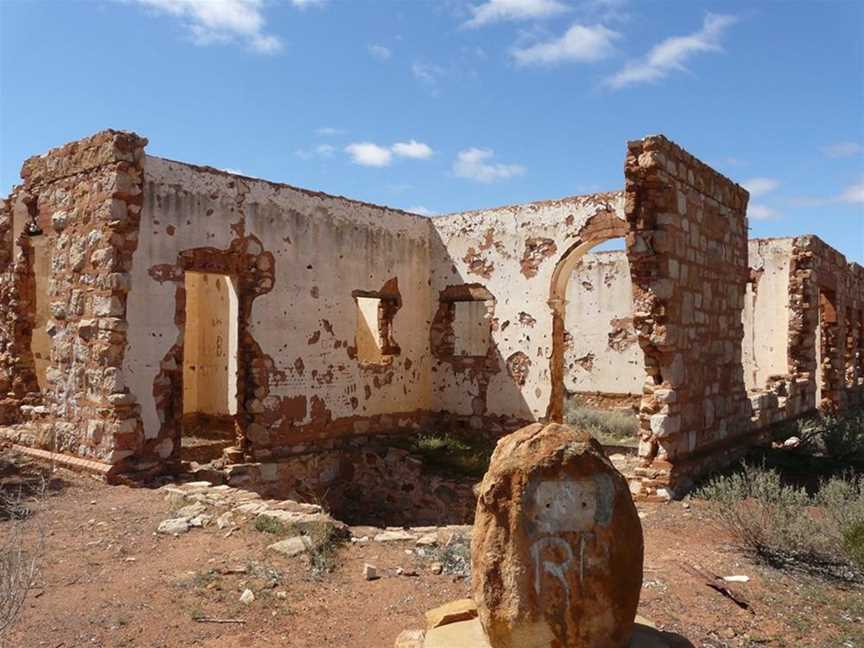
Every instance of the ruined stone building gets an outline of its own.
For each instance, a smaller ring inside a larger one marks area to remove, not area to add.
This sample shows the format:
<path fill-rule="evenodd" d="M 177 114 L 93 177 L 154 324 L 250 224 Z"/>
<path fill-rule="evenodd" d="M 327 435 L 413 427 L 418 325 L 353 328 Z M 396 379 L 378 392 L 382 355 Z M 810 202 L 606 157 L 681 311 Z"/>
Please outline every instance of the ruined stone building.
<path fill-rule="evenodd" d="M 572 197 L 431 218 L 145 154 L 146 139 L 128 132 L 105 131 L 25 161 L 19 184 L 0 208 L 0 424 L 6 437 L 21 445 L 87 460 L 87 465 L 114 474 L 176 467 L 181 460 L 224 455 L 229 471 L 248 482 L 294 486 L 363 480 L 370 459 L 361 449 L 379 434 L 409 433 L 432 427 L 497 437 L 531 421 L 561 420 L 568 392 L 633 395 L 639 402 L 638 466 L 628 476 L 634 494 L 665 497 L 762 438 L 770 425 L 818 408 L 842 409 L 861 402 L 864 385 L 864 270 L 814 236 L 747 241 L 747 192 L 660 135 L 628 143 L 623 191 Z M 627 251 L 590 254 L 592 247 L 618 237 Z"/>

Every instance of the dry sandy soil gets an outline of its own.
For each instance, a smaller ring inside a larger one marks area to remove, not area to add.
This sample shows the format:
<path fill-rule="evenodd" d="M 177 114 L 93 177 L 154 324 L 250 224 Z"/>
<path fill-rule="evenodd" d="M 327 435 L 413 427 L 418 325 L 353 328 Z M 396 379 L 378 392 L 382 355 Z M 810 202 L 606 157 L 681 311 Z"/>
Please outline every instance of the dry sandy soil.
<path fill-rule="evenodd" d="M 60 648 L 99 647 L 179 647 L 390 648 L 400 630 L 422 627 L 425 610 L 468 594 L 468 582 L 453 576 L 432 574 L 427 561 L 418 557 L 411 542 L 347 544 L 339 551 L 335 572 L 314 578 L 304 558 L 287 559 L 270 555 L 264 550 L 275 538 L 248 525 L 228 536 L 212 526 L 175 537 L 154 534 L 159 523 L 169 515 L 169 505 L 158 490 L 105 485 L 85 476 L 59 471 L 64 486 L 35 505 L 27 529 L 44 534 L 40 576 L 19 621 L 5 639 L 8 646 Z M 646 546 L 645 570 L 640 613 L 664 629 L 687 639 L 682 646 L 777 646 L 864 647 L 864 589 L 784 572 L 754 563 L 727 545 L 727 539 L 706 521 L 698 503 L 641 506 Z M 719 575 L 748 575 L 751 581 L 734 585 L 752 604 L 751 613 L 708 586 L 682 568 L 689 563 Z M 385 573 L 380 580 L 366 581 L 362 574 L 364 563 L 372 563 Z M 252 589 L 257 599 L 248 607 L 238 601 L 244 588 Z M 244 623 L 223 624 L 203 622 L 202 618 L 235 619 Z M 416 577 L 398 576 L 394 571 L 399 567 L 417 570 Z"/>

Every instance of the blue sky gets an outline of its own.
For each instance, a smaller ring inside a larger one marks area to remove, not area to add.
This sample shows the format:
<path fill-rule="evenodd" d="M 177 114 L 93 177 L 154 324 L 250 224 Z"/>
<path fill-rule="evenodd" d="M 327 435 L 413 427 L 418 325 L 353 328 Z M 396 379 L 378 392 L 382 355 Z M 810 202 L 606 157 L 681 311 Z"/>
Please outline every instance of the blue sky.
<path fill-rule="evenodd" d="M 0 0 L 0 186 L 3 194 L 17 181 L 21 162 L 28 156 L 107 127 L 132 130 L 150 138 L 150 154 L 213 166 L 401 208 L 440 213 L 622 188 L 625 141 L 660 131 L 751 190 L 751 237 L 816 233 L 855 261 L 864 263 L 864 2 L 737 2 L 602 0 L 131 0 L 50 1 Z"/>

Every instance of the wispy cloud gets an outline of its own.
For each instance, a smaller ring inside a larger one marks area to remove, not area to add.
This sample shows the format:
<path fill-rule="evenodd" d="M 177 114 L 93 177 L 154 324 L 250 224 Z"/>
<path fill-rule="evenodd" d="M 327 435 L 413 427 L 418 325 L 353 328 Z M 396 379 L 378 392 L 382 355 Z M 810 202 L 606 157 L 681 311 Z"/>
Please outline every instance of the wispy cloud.
<path fill-rule="evenodd" d="M 744 181 L 740 184 L 749 192 L 751 198 L 758 198 L 774 192 L 780 185 L 780 181 L 774 178 L 766 177 L 755 177 Z M 775 220 L 781 218 L 781 213 L 776 209 L 767 205 L 757 202 L 751 202 L 748 206 L 747 213 L 748 217 L 754 220 Z"/>
<path fill-rule="evenodd" d="M 526 168 L 517 164 L 510 164 L 492 163 L 491 160 L 494 156 L 494 151 L 490 149 L 470 148 L 458 153 L 452 169 L 455 176 L 469 179 L 484 183 L 489 183 L 510 178 L 524 174 Z"/>
<path fill-rule="evenodd" d="M 327 158 L 332 157 L 336 150 L 336 147 L 328 144 L 322 144 L 310 149 L 300 149 L 294 152 L 296 155 L 302 159 L 306 160 L 311 159 L 316 157 L 321 158 Z"/>
<path fill-rule="evenodd" d="M 254 51 L 266 54 L 276 53 L 282 49 L 283 45 L 279 37 L 265 32 L 266 20 L 262 10 L 264 0 L 132 0 L 143 6 L 181 19 L 191 34 L 194 42 L 199 45 L 222 44 L 241 41 Z"/>
<path fill-rule="evenodd" d="M 755 203 L 748 205 L 747 214 L 749 218 L 756 220 L 775 220 L 780 218 L 781 214 L 776 209 L 760 204 Z"/>
<path fill-rule="evenodd" d="M 291 4 L 300 10 L 313 7 L 322 7 L 327 4 L 328 0 L 291 0 Z"/>
<path fill-rule="evenodd" d="M 362 166 L 385 167 L 390 165 L 394 156 L 412 159 L 427 159 L 433 155 L 433 149 L 427 144 L 412 139 L 406 142 L 398 142 L 388 147 L 371 142 L 362 142 L 352 143 L 345 147 L 345 151 L 349 154 L 353 162 Z"/>
<path fill-rule="evenodd" d="M 380 61 L 385 61 L 391 59 L 392 53 L 390 49 L 382 45 L 377 44 L 373 44 L 368 46 L 368 50 L 371 56 L 376 59 Z"/>
<path fill-rule="evenodd" d="M 852 204 L 864 204 L 864 176 L 860 180 L 848 186 L 838 197 L 838 201 L 840 202 Z"/>
<path fill-rule="evenodd" d="M 823 148 L 822 151 L 828 158 L 844 158 L 853 157 L 858 155 L 864 153 L 864 146 L 858 143 L 852 142 L 839 142 Z"/>
<path fill-rule="evenodd" d="M 406 142 L 396 142 L 391 148 L 392 152 L 398 156 L 416 159 L 425 159 L 431 157 L 433 153 L 432 149 L 427 144 L 413 140 Z"/>
<path fill-rule="evenodd" d="M 820 207 L 835 204 L 864 204 L 864 177 L 862 177 L 848 185 L 838 193 L 832 196 L 825 197 L 811 196 L 799 196 L 790 200 L 791 205 L 797 207 Z"/>
<path fill-rule="evenodd" d="M 319 136 L 326 137 L 330 137 L 340 135 L 345 133 L 344 129 L 340 129 L 332 127 L 320 127 L 315 130 L 315 134 Z"/>
<path fill-rule="evenodd" d="M 464 23 L 465 27 L 474 28 L 501 21 L 513 21 L 537 19 L 549 17 L 568 11 L 569 7 L 565 4 L 556 0 L 487 0 L 487 2 L 468 8 L 473 16 Z"/>
<path fill-rule="evenodd" d="M 740 184 L 749 192 L 752 197 L 759 197 L 771 192 L 779 187 L 780 183 L 777 179 L 768 177 L 755 177 L 744 181 Z"/>
<path fill-rule="evenodd" d="M 615 89 L 637 84 L 658 81 L 677 71 L 686 71 L 685 62 L 695 55 L 701 53 L 722 51 L 720 39 L 724 32 L 737 21 L 736 17 L 728 15 L 720 15 L 708 13 L 704 20 L 703 27 L 698 31 L 685 36 L 672 37 L 664 40 L 652 48 L 644 59 L 631 62 L 616 74 L 606 80 L 606 84 Z"/>
<path fill-rule="evenodd" d="M 445 75 L 446 71 L 443 67 L 433 64 L 418 62 L 412 63 L 412 73 L 414 77 L 426 91 L 433 95 L 439 95 L 439 81 Z"/>
<path fill-rule="evenodd" d="M 378 145 L 370 142 L 360 142 L 350 144 L 344 148 L 349 155 L 354 163 L 362 166 L 381 167 L 387 166 L 391 163 L 392 155 L 390 149 Z"/>
<path fill-rule="evenodd" d="M 423 206 L 414 206 L 407 209 L 406 211 L 424 216 L 433 216 L 437 214 L 435 211 L 430 210 Z"/>
<path fill-rule="evenodd" d="M 606 58 L 614 52 L 613 41 L 621 37 L 620 33 L 609 29 L 601 25 L 585 26 L 578 24 L 573 24 L 561 37 L 532 45 L 528 47 L 514 49 L 512 53 L 517 63 L 521 65 L 544 64 L 548 65 L 565 62 L 592 62 Z"/>

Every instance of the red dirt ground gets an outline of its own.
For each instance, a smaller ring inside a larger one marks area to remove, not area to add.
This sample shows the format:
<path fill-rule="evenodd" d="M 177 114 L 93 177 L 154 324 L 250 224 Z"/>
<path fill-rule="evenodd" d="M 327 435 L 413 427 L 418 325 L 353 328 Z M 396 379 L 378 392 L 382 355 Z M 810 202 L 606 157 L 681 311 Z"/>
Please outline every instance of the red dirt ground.
<path fill-rule="evenodd" d="M 267 555 L 264 548 L 275 538 L 248 525 L 229 536 L 212 526 L 177 537 L 155 535 L 156 526 L 169 515 L 169 505 L 158 491 L 105 485 L 85 476 L 59 471 L 65 487 L 34 506 L 34 514 L 26 523 L 31 534 L 42 532 L 44 539 L 40 577 L 26 604 L 19 622 L 6 637 L 8 645 L 22 648 L 145 647 L 272 648 L 390 648 L 401 630 L 422 627 L 425 610 L 468 594 L 468 583 L 452 576 L 431 574 L 428 565 L 416 556 L 412 543 L 344 545 L 335 572 L 315 579 L 303 558 L 283 559 Z M 695 647 L 774 646 L 864 647 L 864 588 L 828 583 L 814 577 L 782 572 L 754 563 L 726 545 L 724 536 L 706 522 L 696 501 L 689 510 L 682 503 L 642 506 L 646 548 L 644 583 L 639 612 L 662 628 L 687 638 Z M 751 581 L 733 585 L 753 604 L 754 614 L 741 608 L 681 568 L 688 563 L 720 575 L 745 574 Z M 370 583 L 361 576 L 364 563 L 375 564 L 386 576 Z M 256 600 L 246 607 L 237 600 L 247 586 L 255 592 Z M 200 617 L 244 620 L 243 624 L 201 623 Z M 417 569 L 417 577 L 395 576 L 398 566 Z"/>

